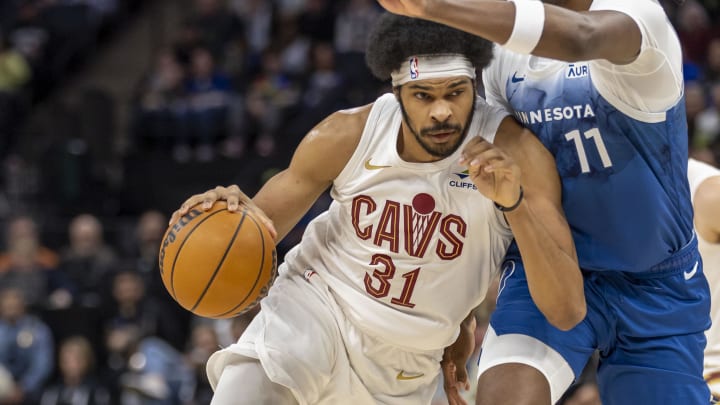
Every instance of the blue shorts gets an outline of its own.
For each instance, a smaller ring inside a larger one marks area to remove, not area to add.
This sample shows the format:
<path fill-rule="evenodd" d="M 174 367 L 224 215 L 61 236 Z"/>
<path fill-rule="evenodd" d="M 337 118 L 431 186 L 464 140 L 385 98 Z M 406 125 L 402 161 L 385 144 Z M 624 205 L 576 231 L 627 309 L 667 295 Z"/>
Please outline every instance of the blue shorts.
<path fill-rule="evenodd" d="M 587 310 L 587 317 L 572 330 L 564 332 L 550 325 L 534 304 L 529 293 L 524 268 L 519 261 L 508 258 L 504 267 L 496 309 L 491 318 L 491 324 L 498 336 L 511 333 L 531 336 L 551 347 L 567 361 L 577 378 L 595 350 L 599 350 L 600 356 L 598 383 L 604 405 L 673 404 L 709 404 L 710 392 L 703 378 L 703 352 L 706 342 L 704 332 L 710 325 L 710 294 L 708 284 L 702 271 L 702 264 L 694 241 L 659 268 L 647 273 L 602 272 L 584 272 L 584 281 Z"/>

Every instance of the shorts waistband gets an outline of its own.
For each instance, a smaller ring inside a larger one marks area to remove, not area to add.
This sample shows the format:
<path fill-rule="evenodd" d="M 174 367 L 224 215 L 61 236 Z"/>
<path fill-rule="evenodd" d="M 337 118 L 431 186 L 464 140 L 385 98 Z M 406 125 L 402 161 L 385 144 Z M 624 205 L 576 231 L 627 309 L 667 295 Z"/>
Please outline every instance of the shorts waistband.
<path fill-rule="evenodd" d="M 695 233 L 693 233 L 691 240 L 682 248 L 670 257 L 646 271 L 642 272 L 637 272 L 625 273 L 630 277 L 638 279 L 659 278 L 670 276 L 676 274 L 685 270 L 699 260 L 699 254 L 697 248 L 698 243 Z"/>

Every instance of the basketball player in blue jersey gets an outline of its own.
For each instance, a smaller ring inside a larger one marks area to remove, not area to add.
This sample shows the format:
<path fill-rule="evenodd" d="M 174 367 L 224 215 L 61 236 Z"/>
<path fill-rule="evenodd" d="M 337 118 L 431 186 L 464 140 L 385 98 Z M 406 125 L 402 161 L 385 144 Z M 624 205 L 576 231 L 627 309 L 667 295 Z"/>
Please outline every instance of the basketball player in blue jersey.
<path fill-rule="evenodd" d="M 693 214 L 687 179 L 687 136 L 684 107 L 681 43 L 657 0 L 564 0 L 548 1 L 512 0 L 379 0 L 387 10 L 447 24 L 496 42 L 495 60 L 482 72 L 488 104 L 505 107 L 527 128 L 531 129 L 554 155 L 562 183 L 563 206 L 575 240 L 580 265 L 584 275 L 588 314 L 582 323 L 567 333 L 552 327 L 534 305 L 531 275 L 526 273 L 516 246 L 510 246 L 496 307 L 479 362 L 478 404 L 553 404 L 579 374 L 594 350 L 600 349 L 599 386 L 604 404 L 707 404 L 711 395 L 702 377 L 704 332 L 709 326 L 709 292 L 693 231 Z"/>
<path fill-rule="evenodd" d="M 438 384 L 443 350 L 459 337 L 461 321 L 483 300 L 490 281 L 498 274 L 513 234 L 524 256 L 535 299 L 553 325 L 567 331 L 586 316 L 582 282 L 570 231 L 561 209 L 560 183 L 552 156 L 536 137 L 500 108 L 488 106 L 476 93 L 476 72 L 487 64 L 492 55 L 490 43 L 458 30 L 432 22 L 385 14 L 372 32 L 367 54 L 368 65 L 379 78 L 392 80 L 393 93 L 382 95 L 373 104 L 332 114 L 312 130 L 298 146 L 288 168 L 270 179 L 251 201 L 236 186 L 219 188 L 191 197 L 173 217 L 173 221 L 197 203 L 209 209 L 217 199 L 224 199 L 236 211 L 241 204 L 266 215 L 280 239 L 294 226 L 321 193 L 329 187 L 333 201 L 328 209 L 310 222 L 299 244 L 287 254 L 274 284 L 261 304 L 261 309 L 237 343 L 214 354 L 208 362 L 208 377 L 215 390 L 212 405 L 352 404 L 357 405 L 429 405 Z"/>

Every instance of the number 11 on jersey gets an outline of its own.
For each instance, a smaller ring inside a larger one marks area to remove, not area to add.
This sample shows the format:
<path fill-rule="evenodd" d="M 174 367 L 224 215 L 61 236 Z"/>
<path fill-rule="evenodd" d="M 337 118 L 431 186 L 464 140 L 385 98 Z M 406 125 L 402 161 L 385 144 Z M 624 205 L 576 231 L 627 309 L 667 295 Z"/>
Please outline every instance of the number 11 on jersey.
<path fill-rule="evenodd" d="M 582 173 L 590 173 L 590 167 L 584 143 L 583 138 L 594 141 L 595 147 L 599 155 L 604 168 L 612 167 L 612 162 L 608 153 L 600 132 L 598 128 L 593 128 L 581 134 L 580 130 L 575 130 L 565 134 L 566 140 L 574 142 L 577 151 Z"/>

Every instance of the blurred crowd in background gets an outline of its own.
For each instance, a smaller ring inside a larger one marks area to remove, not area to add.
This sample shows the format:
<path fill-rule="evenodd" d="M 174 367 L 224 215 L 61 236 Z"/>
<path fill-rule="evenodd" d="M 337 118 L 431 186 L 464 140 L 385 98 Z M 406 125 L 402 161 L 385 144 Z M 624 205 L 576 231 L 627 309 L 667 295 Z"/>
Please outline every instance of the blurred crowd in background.
<path fill-rule="evenodd" d="M 164 289 L 157 267 L 157 251 L 170 215 L 187 196 L 221 184 L 237 183 L 251 196 L 267 178 L 287 164 L 295 146 L 308 130 L 332 111 L 368 103 L 391 88 L 371 76 L 364 64 L 366 33 L 382 10 L 370 0 L 0 0 L 0 225 L 5 232 L 0 249 L 0 404 L 82 405 L 99 404 L 208 404 L 211 392 L 203 369 L 211 352 L 236 340 L 253 315 L 215 322 L 193 316 L 175 304 Z M 663 2 L 684 46 L 687 112 L 692 156 L 714 164 L 720 161 L 720 0 L 689 0 L 679 7 L 672 1 Z M 67 90 L 128 33 L 143 18 L 152 20 L 169 8 L 181 16 L 174 22 L 156 20 L 170 35 L 151 30 L 144 40 L 121 49 L 125 63 L 113 67 L 112 76 L 132 75 L 133 86 L 124 98 L 101 86 Z M 329 204 L 326 194 L 278 247 L 280 256 L 299 240 L 306 223 Z M 488 305 L 477 310 L 479 344 L 494 300 L 488 299 Z M 596 398 L 582 403 L 583 387 L 565 404 L 595 404 Z M 132 60 L 149 59 L 139 72 L 131 70 Z M 444 404 L 444 395 L 439 391 L 436 404 Z M 139 50 L 150 47 L 150 58 Z M 71 90 L 74 98 L 62 97 Z"/>

